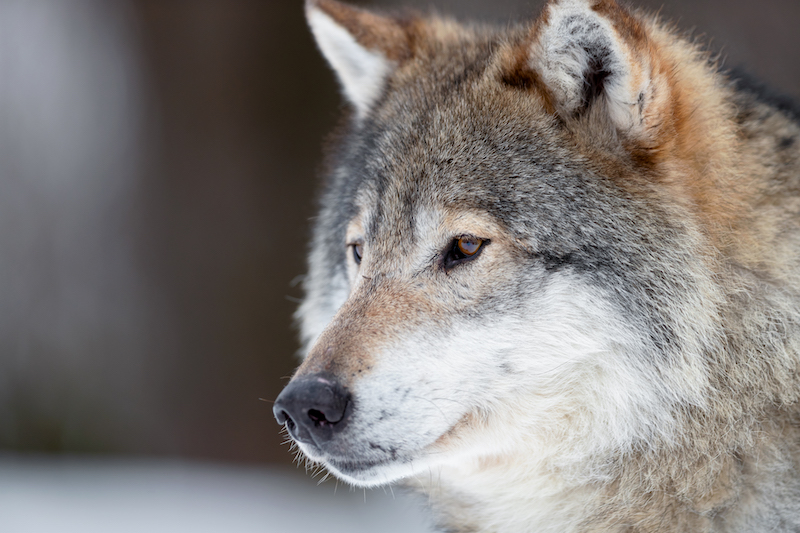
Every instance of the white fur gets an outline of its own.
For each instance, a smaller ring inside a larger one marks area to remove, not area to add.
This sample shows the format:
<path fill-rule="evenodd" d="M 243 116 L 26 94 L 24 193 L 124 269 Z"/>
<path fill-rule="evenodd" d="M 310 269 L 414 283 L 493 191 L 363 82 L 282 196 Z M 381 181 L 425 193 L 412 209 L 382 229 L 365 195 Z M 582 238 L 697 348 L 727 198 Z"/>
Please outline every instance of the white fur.
<path fill-rule="evenodd" d="M 359 44 L 349 32 L 321 10 L 312 6 L 307 17 L 312 31 L 323 54 L 337 74 L 345 95 L 355 108 L 358 119 L 363 118 L 382 93 L 386 79 L 396 65 L 379 51 L 369 49 Z"/>
<path fill-rule="evenodd" d="M 566 277 L 548 284 L 541 299 L 537 299 L 525 316 L 453 324 L 448 330 L 410 331 L 406 339 L 378 356 L 372 373 L 358 382 L 353 390 L 359 400 L 358 440 L 400 449 L 406 462 L 393 463 L 352 477 L 328 465 L 340 478 L 360 486 L 375 486 L 415 476 L 433 492 L 438 484 L 452 484 L 482 500 L 492 491 L 495 496 L 487 499 L 508 506 L 510 501 L 498 496 L 508 491 L 506 476 L 519 477 L 514 499 L 533 517 L 543 506 L 558 505 L 556 493 L 603 477 L 602 459 L 613 450 L 630 449 L 638 436 L 672 431 L 665 399 L 654 377 L 633 370 L 622 361 L 625 351 L 637 349 L 641 342 L 632 332 L 626 331 L 586 285 Z M 468 414 L 479 413 L 483 419 L 477 426 L 443 444 L 437 441 Z M 555 468 L 575 473 L 589 471 L 589 475 L 570 484 L 563 479 L 553 482 Z M 508 470 L 484 470 L 482 461 L 496 457 L 511 459 Z M 504 374 L 497 363 L 499 357 L 514 370 L 511 376 Z M 514 513 L 497 513 L 514 522 Z M 378 416 L 389 407 L 392 417 Z M 514 531 L 500 527 L 496 531 Z"/>
<path fill-rule="evenodd" d="M 446 328 L 434 320 L 429 327 L 409 327 L 403 336 L 372 355 L 375 362 L 371 371 L 352 385 L 359 407 L 352 431 L 352 448 L 375 446 L 398 449 L 398 460 L 351 476 L 300 446 L 311 459 L 321 461 L 342 479 L 361 486 L 374 486 L 414 476 L 456 485 L 482 499 L 481 491 L 503 492 L 506 475 L 520 476 L 517 502 L 533 516 L 544 505 L 560 505 L 554 494 L 604 478 L 604 459 L 651 440 L 670 441 L 674 423 L 671 417 L 677 405 L 697 402 L 707 384 L 703 365 L 691 356 L 658 376 L 652 366 L 638 364 L 649 342 L 636 327 L 625 323 L 601 294 L 573 273 L 550 273 L 543 282 L 532 279 L 531 298 L 522 298 L 526 308 L 474 320 L 454 315 Z M 458 231 L 446 227 L 445 218 L 433 210 L 419 210 L 414 219 L 420 245 L 407 255 L 377 261 L 397 279 L 424 270 L 431 257 Z M 477 280 L 524 274 L 504 273 L 504 251 L 499 243 L 487 248 L 480 259 L 482 268 L 468 284 L 484 283 Z M 505 457 L 512 471 L 485 471 L 481 462 L 494 457 Z M 355 268 L 350 268 L 351 291 L 357 291 L 365 278 Z M 454 431 L 466 415 L 476 420 L 468 429 Z M 361 267 L 371 268 L 368 248 Z M 553 483 L 554 470 L 561 471 L 561 481 Z M 497 510 L 499 516 L 511 517 L 515 514 Z M 510 502 L 495 496 L 499 506 Z"/>

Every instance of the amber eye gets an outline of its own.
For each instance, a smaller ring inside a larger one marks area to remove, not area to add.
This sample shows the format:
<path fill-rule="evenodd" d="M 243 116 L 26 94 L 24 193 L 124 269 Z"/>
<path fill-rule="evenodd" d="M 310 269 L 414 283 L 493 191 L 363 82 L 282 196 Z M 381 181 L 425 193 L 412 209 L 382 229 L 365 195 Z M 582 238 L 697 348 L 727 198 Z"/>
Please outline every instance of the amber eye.
<path fill-rule="evenodd" d="M 464 236 L 457 239 L 456 244 L 458 251 L 462 254 L 467 257 L 471 257 L 477 253 L 483 243 L 483 241 L 477 238 L 469 236 Z"/>
<path fill-rule="evenodd" d="M 479 255 L 481 251 L 489 241 L 468 235 L 464 235 L 453 240 L 449 248 L 445 253 L 443 257 L 443 267 L 448 270 L 453 267 L 461 263 L 475 258 Z"/>
<path fill-rule="evenodd" d="M 352 249 L 353 258 L 356 264 L 360 264 L 362 260 L 363 250 L 363 245 L 360 243 L 355 243 L 350 245 Z"/>

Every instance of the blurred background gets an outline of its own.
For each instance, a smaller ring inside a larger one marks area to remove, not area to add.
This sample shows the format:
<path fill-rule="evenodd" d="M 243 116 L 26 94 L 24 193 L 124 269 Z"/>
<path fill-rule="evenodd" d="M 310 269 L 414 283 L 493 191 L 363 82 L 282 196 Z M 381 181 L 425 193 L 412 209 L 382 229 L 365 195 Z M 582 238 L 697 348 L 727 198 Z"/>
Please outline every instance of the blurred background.
<path fill-rule="evenodd" d="M 304 22 L 302 0 L 0 0 L 0 458 L 0 494 L 12 495 L 26 481 L 35 500 L 46 493 L 54 462 L 80 457 L 71 471 L 77 480 L 87 459 L 142 461 L 108 468 L 103 491 L 113 491 L 112 477 L 138 471 L 171 472 L 175 464 L 224 465 L 234 478 L 261 471 L 263 479 L 306 491 L 305 476 L 303 469 L 285 470 L 293 461 L 271 413 L 271 404 L 293 370 L 298 346 L 292 322 L 319 177 L 323 141 L 338 121 L 342 105 L 334 78 L 318 53 Z M 800 3 L 795 0 L 639 0 L 634 4 L 658 12 L 721 54 L 726 66 L 742 66 L 781 92 L 800 100 Z M 544 2 L 516 0 L 376 0 L 351 3 L 385 9 L 403 6 L 502 23 L 535 17 Z M 12 507 L 0 508 L 0 531 L 8 518 Z"/>

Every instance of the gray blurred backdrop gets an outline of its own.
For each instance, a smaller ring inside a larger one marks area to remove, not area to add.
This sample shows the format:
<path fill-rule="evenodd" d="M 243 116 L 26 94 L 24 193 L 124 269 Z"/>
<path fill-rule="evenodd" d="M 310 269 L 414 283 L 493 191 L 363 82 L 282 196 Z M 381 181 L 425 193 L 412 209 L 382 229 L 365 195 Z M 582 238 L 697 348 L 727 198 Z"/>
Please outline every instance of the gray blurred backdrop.
<path fill-rule="evenodd" d="M 0 0 L 0 421 L 0 450 L 123 453 L 246 462 L 291 462 L 266 400 L 273 400 L 294 368 L 297 345 L 291 319 L 300 291 L 294 280 L 304 272 L 304 254 L 319 176 L 323 141 L 338 121 L 341 104 L 335 80 L 314 45 L 304 22 L 302 0 Z M 640 0 L 635 4 L 657 11 L 719 52 L 728 66 L 743 65 L 781 92 L 800 99 L 800 3 L 796 0 Z M 355 3 L 388 9 L 402 5 L 504 23 L 535 17 L 541 1 L 501 0 L 376 0 Z"/>

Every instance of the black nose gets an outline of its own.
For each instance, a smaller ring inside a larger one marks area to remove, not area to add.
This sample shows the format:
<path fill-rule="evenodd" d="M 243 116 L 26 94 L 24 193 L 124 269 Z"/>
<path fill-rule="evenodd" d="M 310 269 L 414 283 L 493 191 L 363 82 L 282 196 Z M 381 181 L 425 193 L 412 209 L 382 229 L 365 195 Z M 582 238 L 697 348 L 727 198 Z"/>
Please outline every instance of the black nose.
<path fill-rule="evenodd" d="M 292 438 L 303 443 L 321 445 L 329 441 L 346 425 L 347 415 L 352 409 L 351 394 L 328 374 L 316 374 L 291 381 L 276 399 L 273 409 L 274 414 L 279 424 L 285 424 Z"/>

